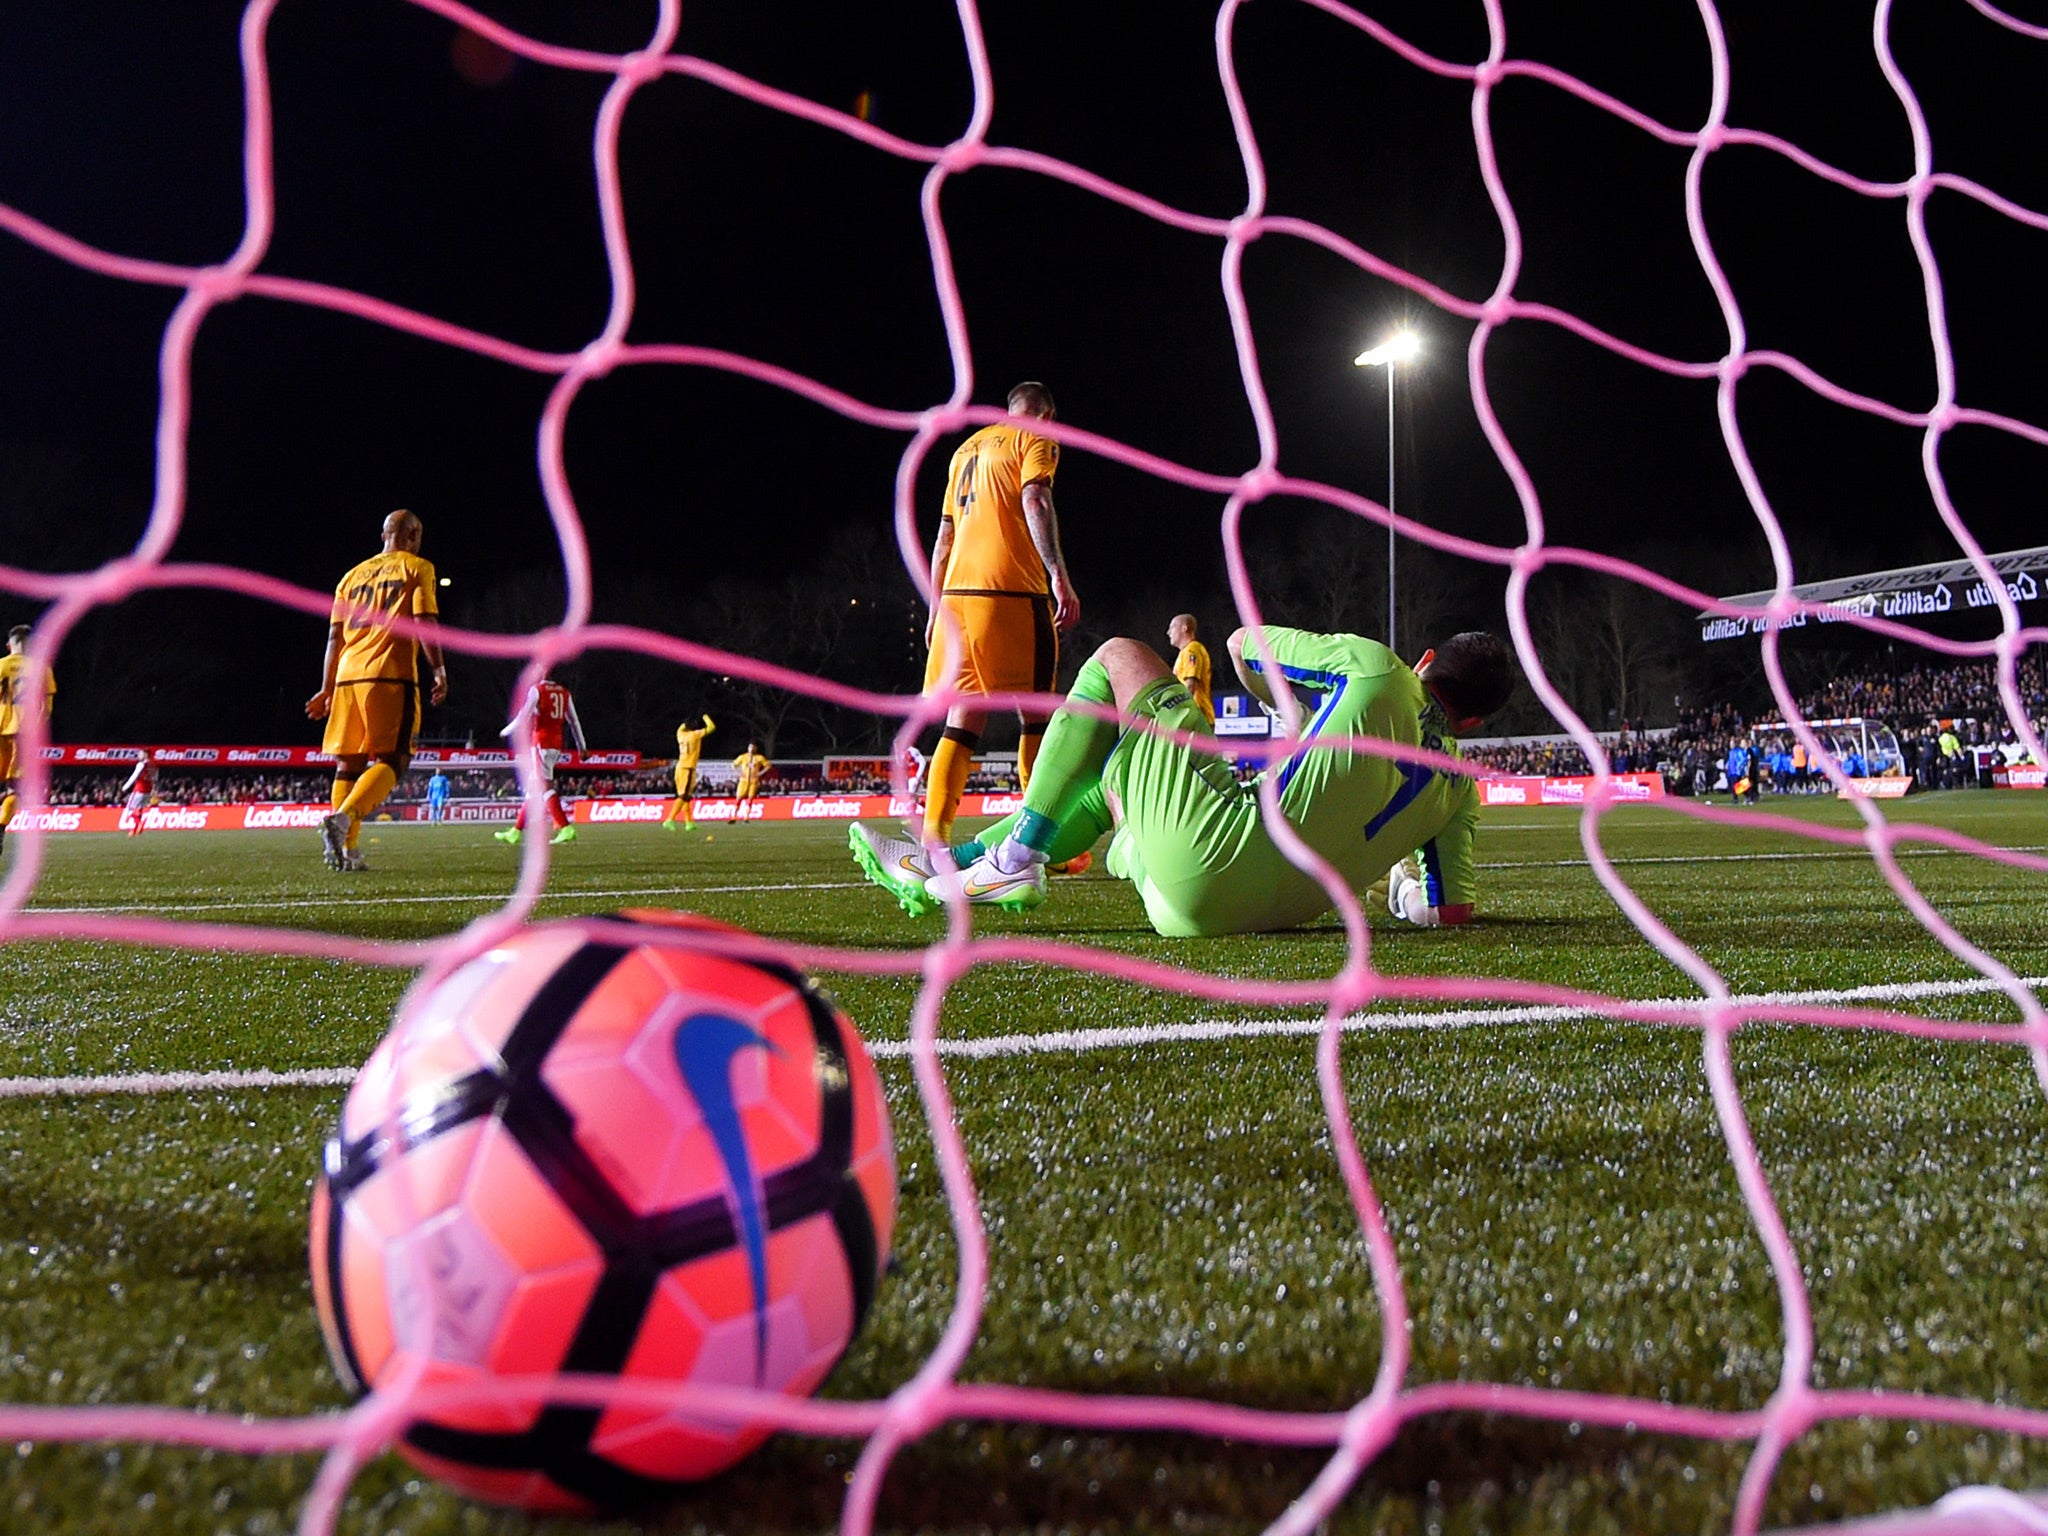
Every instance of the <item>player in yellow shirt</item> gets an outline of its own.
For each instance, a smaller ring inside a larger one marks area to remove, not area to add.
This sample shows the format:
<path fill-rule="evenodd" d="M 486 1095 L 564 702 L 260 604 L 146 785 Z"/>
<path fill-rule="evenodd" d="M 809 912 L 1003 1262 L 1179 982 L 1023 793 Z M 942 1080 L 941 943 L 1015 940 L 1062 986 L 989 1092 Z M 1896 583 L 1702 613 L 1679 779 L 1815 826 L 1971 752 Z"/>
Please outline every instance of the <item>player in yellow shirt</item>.
<path fill-rule="evenodd" d="M 1059 444 L 1013 419 L 983 427 L 962 444 L 952 458 L 929 575 L 938 600 L 927 622 L 928 661 L 923 690 L 932 694 L 957 662 L 956 691 L 968 695 L 1050 691 L 1057 685 L 1058 635 L 1078 622 L 1081 607 L 1064 560 L 1052 492 Z M 947 844 L 986 721 L 986 710 L 969 701 L 953 705 L 928 771 L 924 826 L 926 843 Z M 1025 381 L 1009 391 L 1007 410 L 1025 423 L 1056 419 L 1054 400 L 1044 384 Z M 1045 716 L 1020 712 L 1019 778 L 1027 782 L 1043 736 Z M 879 857 L 880 833 L 857 822 L 849 835 L 857 857 Z"/>
<path fill-rule="evenodd" d="M 324 858 L 330 868 L 360 870 L 366 865 L 356 846 L 362 820 L 382 802 L 408 767 L 419 722 L 418 654 L 423 651 L 431 669 L 430 701 L 439 706 L 447 696 L 447 670 L 440 644 L 432 632 L 438 612 L 436 570 L 418 554 L 423 529 L 415 514 L 401 508 L 383 520 L 381 553 L 354 566 L 337 585 L 324 657 L 321 689 L 305 705 L 308 718 L 327 721 L 322 749 L 337 759 L 329 814 L 320 824 Z M 391 626 L 397 618 L 410 619 L 425 632 L 415 638 L 400 634 Z"/>
<path fill-rule="evenodd" d="M 770 760 L 758 752 L 756 743 L 750 740 L 745 753 L 732 762 L 737 776 L 735 792 L 742 814 L 735 817 L 736 821 L 744 819 L 744 806 L 759 795 L 763 778 L 771 766 Z"/>
<path fill-rule="evenodd" d="M 0 840 L 13 819 L 17 808 L 16 780 L 20 769 L 17 735 L 30 717 L 30 688 L 26 647 L 32 631 L 29 625 L 15 625 L 8 633 L 5 656 L 0 656 Z M 54 673 L 45 667 L 42 682 L 42 716 L 47 720 L 53 707 L 56 684 Z"/>
<path fill-rule="evenodd" d="M 690 802 L 694 789 L 704 738 L 715 730 L 715 723 L 707 713 L 702 716 L 702 727 L 692 727 L 687 721 L 678 726 L 676 733 L 677 756 L 674 773 L 675 796 L 661 823 L 664 830 L 675 830 L 678 816 L 684 830 L 694 830 L 694 823 L 690 816 Z"/>
<path fill-rule="evenodd" d="M 1192 699 L 1213 728 L 1215 720 L 1212 692 L 1212 664 L 1206 648 L 1197 637 L 1197 621 L 1194 615 L 1183 613 L 1170 620 L 1168 632 L 1169 643 L 1177 649 L 1172 675 L 1186 687 Z"/>

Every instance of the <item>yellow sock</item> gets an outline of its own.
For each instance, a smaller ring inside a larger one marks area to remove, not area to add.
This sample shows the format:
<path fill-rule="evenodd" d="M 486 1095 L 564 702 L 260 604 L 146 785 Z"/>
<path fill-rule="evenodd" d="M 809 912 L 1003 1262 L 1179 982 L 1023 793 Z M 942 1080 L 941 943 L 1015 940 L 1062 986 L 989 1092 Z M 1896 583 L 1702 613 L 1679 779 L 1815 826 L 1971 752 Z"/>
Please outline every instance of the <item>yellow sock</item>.
<path fill-rule="evenodd" d="M 0 797 L 0 831 L 4 831 L 14 818 L 17 805 L 17 795 L 10 789 L 4 797 Z"/>
<path fill-rule="evenodd" d="M 1018 777 L 1020 794 L 1028 789 L 1030 776 L 1036 762 L 1043 739 L 1042 732 L 1020 732 L 1018 754 Z"/>
<path fill-rule="evenodd" d="M 358 780 L 339 808 L 348 813 L 357 825 L 381 804 L 395 786 L 397 775 L 388 764 L 377 762 L 370 765 Z M 353 847 L 353 830 L 349 844 Z"/>
<path fill-rule="evenodd" d="M 927 799 L 925 817 L 925 832 L 929 840 L 950 844 L 953 824 L 974 761 L 973 748 L 948 734 L 942 737 L 933 755 L 927 777 Z"/>

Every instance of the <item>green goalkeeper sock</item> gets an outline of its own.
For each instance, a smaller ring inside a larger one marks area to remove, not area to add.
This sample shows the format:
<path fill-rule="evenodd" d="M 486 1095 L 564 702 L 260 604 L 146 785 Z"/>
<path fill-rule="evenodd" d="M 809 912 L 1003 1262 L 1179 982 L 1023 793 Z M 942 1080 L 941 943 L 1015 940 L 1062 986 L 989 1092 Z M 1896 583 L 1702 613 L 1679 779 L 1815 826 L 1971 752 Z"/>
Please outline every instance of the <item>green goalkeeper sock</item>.
<path fill-rule="evenodd" d="M 1049 849 L 1060 831 L 1060 821 L 1026 807 L 1018 813 L 1017 821 L 1009 836 L 1024 847 L 1043 853 Z"/>
<path fill-rule="evenodd" d="M 1080 785 L 1057 817 L 1056 833 L 1043 851 L 1049 863 L 1058 865 L 1091 848 L 1114 825 L 1099 781 Z M 1024 815 L 1021 811 L 983 830 L 978 836 L 950 849 L 956 864 L 963 870 L 990 850 L 1001 846 L 1007 837 L 1013 836 Z"/>
<path fill-rule="evenodd" d="M 1031 839 L 1048 836 L 1039 825 L 1045 820 L 1057 821 L 1064 806 L 1083 788 L 1096 782 L 1120 734 L 1117 722 L 1061 708 L 1048 723 L 1025 796 L 1018 835 L 1027 845 L 1043 849 L 1046 844 Z M 1093 657 L 1082 668 L 1068 695 L 1068 699 L 1113 706 L 1114 696 L 1106 669 Z"/>
<path fill-rule="evenodd" d="M 1021 811 L 981 832 L 974 841 L 953 851 L 962 867 L 1009 838 L 1058 864 L 1090 847 L 1111 825 L 1100 783 L 1101 771 L 1118 739 L 1119 724 L 1062 708 L 1048 723 Z M 1110 706 L 1115 700 L 1106 669 L 1092 657 L 1082 668 L 1067 697 Z"/>

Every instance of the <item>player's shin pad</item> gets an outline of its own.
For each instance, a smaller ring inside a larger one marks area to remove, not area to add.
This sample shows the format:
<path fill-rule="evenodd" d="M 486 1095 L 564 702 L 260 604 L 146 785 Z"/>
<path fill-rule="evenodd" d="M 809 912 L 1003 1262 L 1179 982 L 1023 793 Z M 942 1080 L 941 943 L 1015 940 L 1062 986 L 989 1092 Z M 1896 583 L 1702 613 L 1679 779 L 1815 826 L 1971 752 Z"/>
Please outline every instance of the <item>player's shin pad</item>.
<path fill-rule="evenodd" d="M 1117 723 L 1063 708 L 1048 723 L 1024 800 L 1025 809 L 1063 824 L 1073 801 L 1097 782 L 1119 735 Z M 1115 703 L 1106 668 L 1093 657 L 1083 667 L 1068 695 L 1069 699 L 1108 706 Z"/>
<path fill-rule="evenodd" d="M 389 764 L 380 761 L 371 763 L 354 783 L 338 808 L 348 812 L 358 823 L 366 818 L 389 796 L 397 781 L 397 775 Z"/>
<path fill-rule="evenodd" d="M 927 777 L 928 787 L 924 823 L 926 837 L 936 842 L 950 842 L 952 835 L 952 825 L 973 765 L 978 739 L 956 734 L 950 727 L 933 754 Z"/>

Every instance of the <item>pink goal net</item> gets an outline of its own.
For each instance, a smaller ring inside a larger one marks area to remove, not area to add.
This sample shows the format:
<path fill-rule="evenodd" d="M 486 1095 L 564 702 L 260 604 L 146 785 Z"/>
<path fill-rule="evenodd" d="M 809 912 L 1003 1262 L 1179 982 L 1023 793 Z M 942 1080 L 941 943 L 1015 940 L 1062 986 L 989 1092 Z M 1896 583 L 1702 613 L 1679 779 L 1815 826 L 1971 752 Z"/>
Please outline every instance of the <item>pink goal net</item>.
<path fill-rule="evenodd" d="M 1224 0 L 1215 18 L 1215 66 L 1242 160 L 1244 202 L 1226 213 L 1175 208 L 1077 164 L 989 141 L 998 81 L 972 0 L 957 4 L 973 85 L 971 116 L 950 143 L 911 143 L 849 113 L 768 86 L 688 52 L 681 0 L 662 0 L 644 47 L 619 56 L 554 45 L 450 0 L 412 2 L 533 64 L 608 80 L 590 142 L 611 296 L 602 328 L 576 351 L 545 351 L 418 313 L 378 296 L 265 271 L 275 225 L 268 31 L 281 0 L 250 0 L 242 19 L 244 229 L 237 247 L 202 268 L 96 248 L 20 209 L 0 205 L 0 229 L 82 270 L 179 295 L 161 340 L 155 498 L 135 549 L 97 568 L 52 575 L 0 564 L 0 589 L 44 603 L 30 654 L 54 667 L 73 628 L 93 609 L 150 589 L 209 588 L 325 617 L 329 596 L 247 570 L 170 559 L 185 511 L 194 346 L 214 311 L 249 297 L 323 309 L 552 380 L 534 443 L 568 594 L 561 622 L 531 635 L 444 630 L 450 649 L 526 663 L 521 684 L 586 651 L 610 648 L 753 679 L 926 727 L 947 699 L 878 696 L 653 632 L 592 622 L 593 568 L 564 452 L 566 424 L 585 386 L 623 369 L 673 367 L 739 374 L 868 426 L 912 435 L 898 474 L 894 530 L 907 567 L 923 581 L 911 487 L 935 444 L 1001 416 L 983 405 L 939 193 L 949 183 L 997 168 L 1051 180 L 1213 243 L 1259 456 L 1239 470 L 1200 469 L 1068 423 L 1046 429 L 1063 444 L 1222 500 L 1219 532 L 1240 617 L 1262 618 L 1238 534 L 1244 510 L 1277 495 L 1312 500 L 1450 556 L 1506 572 L 1507 622 L 1530 685 L 1599 771 L 1580 822 L 1586 859 L 1614 903 L 1699 990 L 1692 1001 L 1646 1001 L 1498 980 L 1396 978 L 1375 969 L 1364 911 L 1325 868 L 1349 940 L 1346 964 L 1326 983 L 1248 983 L 1059 942 L 979 936 L 963 910 L 928 950 L 781 950 L 807 967 L 923 977 L 907 1051 L 938 1158 L 961 1261 L 956 1302 L 941 1341 L 913 1378 L 883 1402 L 794 1401 L 742 1392 L 711 1395 L 705 1405 L 801 1431 L 863 1438 L 840 1527 L 855 1536 L 873 1529 L 882 1479 L 905 1442 L 958 1418 L 1184 1433 L 1328 1450 L 1323 1469 L 1271 1529 L 1294 1536 L 1314 1531 L 1406 1424 L 1458 1409 L 1749 1445 L 1733 1527 L 1755 1531 L 1786 1447 L 1822 1422 L 1856 1418 L 1941 1423 L 2048 1438 L 2048 1412 L 1967 1399 L 1817 1386 L 1810 1292 L 1749 1123 L 1730 1048 L 1736 1031 L 1758 1021 L 2024 1047 L 2048 1092 L 2048 1020 L 2031 983 L 1962 935 L 1900 869 L 1901 848 L 1929 844 L 2038 873 L 2048 861 L 1858 805 L 1862 825 L 1844 830 L 1671 801 L 1667 812 L 1864 851 L 1925 929 L 2019 1013 L 2020 1024 L 1989 1024 L 1862 1006 L 1742 998 L 1631 889 L 1603 846 L 1608 757 L 1548 675 L 1528 619 L 1529 582 L 1548 566 L 1578 566 L 1726 615 L 1738 611 L 1638 563 L 1548 540 L 1543 496 L 1489 400 L 1489 351 L 1503 327 L 1557 327 L 1644 370 L 1713 383 L 1724 447 L 1773 556 L 1777 588 L 1767 619 L 1804 614 L 1787 540 L 1746 447 L 1735 404 L 1748 376 L 1770 370 L 1840 407 L 1919 430 L 1928 489 L 1943 524 L 1996 597 L 2000 632 L 1985 642 L 1945 639 L 1872 615 L 1846 621 L 1911 647 L 1994 662 L 2007 717 L 2038 760 L 2044 752 L 2019 695 L 2016 664 L 2047 632 L 2027 628 L 1948 493 L 1938 453 L 1944 436 L 1966 425 L 2048 447 L 2048 428 L 1963 402 L 1945 319 L 1943 271 L 1926 217 L 1937 194 L 2047 232 L 2048 214 L 1940 169 L 1918 97 L 1890 50 L 1890 0 L 1875 4 L 1870 45 L 1911 139 L 1911 166 L 1894 181 L 1852 175 L 1784 140 L 1729 123 L 1730 57 L 1714 0 L 1697 0 L 1697 28 L 1713 86 L 1703 121 L 1666 124 L 1562 70 L 1516 57 L 1500 0 L 1481 0 L 1489 43 L 1483 59 L 1441 59 L 1341 0 L 1302 0 L 1416 69 L 1468 88 L 1473 145 L 1505 251 L 1489 291 L 1458 293 L 1309 221 L 1269 214 L 1258 124 L 1239 86 L 1234 39 L 1240 0 Z M 1321 1099 L 1370 1263 L 1383 1344 L 1371 1392 L 1343 1413 L 1274 1412 L 1218 1401 L 1095 1396 L 960 1379 L 982 1325 L 990 1265 L 972 1167 L 955 1120 L 938 1030 L 947 988 L 992 961 L 1069 967 L 1199 999 L 1323 1009 L 1317 1060 Z M 1399 1254 L 1353 1126 L 1338 1052 L 1345 1018 L 1385 1001 L 1525 1005 L 1696 1031 L 1726 1151 L 1776 1280 L 1783 1370 L 1767 1404 L 1737 1412 L 1496 1382 L 1410 1382 L 1409 1315 Z M 630 341 L 637 281 L 619 165 L 621 129 L 639 92 L 679 75 L 925 170 L 920 208 L 953 370 L 947 399 L 913 406 L 861 400 L 761 359 L 701 346 Z M 1279 431 L 1241 277 L 1243 253 L 1258 240 L 1306 242 L 1472 326 L 1465 377 L 1478 418 L 1524 514 L 1521 542 L 1492 546 L 1399 517 L 1368 496 L 1281 473 Z M 1517 293 L 1524 253 L 1516 209 L 1495 157 L 1494 94 L 1515 78 L 1561 93 L 1684 155 L 1684 224 L 1726 330 L 1716 356 L 1671 357 Z M 1934 375 L 1916 401 L 1878 400 L 1842 387 L 1793 356 L 1753 348 L 1701 200 L 1702 171 L 1712 157 L 1740 144 L 1891 209 L 1903 224 L 1921 273 Z M 31 910 L 46 849 L 29 823 L 0 882 L 0 942 L 49 939 L 316 956 L 444 974 L 524 922 L 545 887 L 547 846 L 530 840 L 512 899 L 455 935 L 429 944 L 395 943 L 253 926 Z M 133 1439 L 252 1451 L 326 1451 L 301 1529 L 330 1531 L 355 1470 L 404 1422 L 406 1405 L 373 1396 L 349 1413 L 256 1421 L 148 1406 L 0 1407 L 0 1436 L 16 1441 Z M 1838 785 L 1845 775 L 1798 710 L 1773 628 L 1762 636 L 1763 665 L 1783 721 Z M 2026 1500 L 1975 1489 L 1925 1518 L 2048 1528 Z M 42 723 L 24 726 L 23 804 L 35 811 L 48 795 Z M 2024 49 L 2048 45 L 2048 30 L 1968 0 Z M 1267 805 L 1276 836 L 1307 869 L 1319 866 Z"/>

